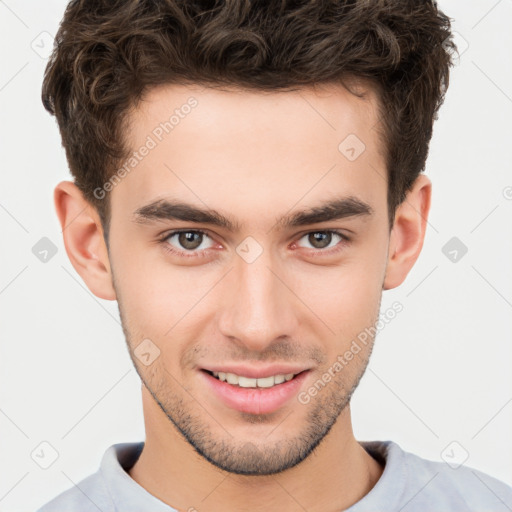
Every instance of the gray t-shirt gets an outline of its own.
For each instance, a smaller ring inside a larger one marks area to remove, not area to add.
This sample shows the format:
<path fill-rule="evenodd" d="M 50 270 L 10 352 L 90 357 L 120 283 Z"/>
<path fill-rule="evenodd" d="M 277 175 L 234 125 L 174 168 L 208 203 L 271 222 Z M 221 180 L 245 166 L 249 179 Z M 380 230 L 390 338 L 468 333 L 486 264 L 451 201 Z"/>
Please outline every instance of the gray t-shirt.
<path fill-rule="evenodd" d="M 404 451 L 393 441 L 360 442 L 368 453 L 385 465 L 382 476 L 374 487 L 366 496 L 349 508 L 346 512 L 413 512 L 478 512 L 512 512 L 512 487 L 468 466 L 461 466 L 455 469 L 443 462 L 430 461 Z M 177 511 L 152 495 L 132 479 L 126 471 L 134 465 L 145 443 L 120 443 L 110 446 L 103 456 L 99 470 L 62 493 L 41 508 L 36 512 L 175 512 Z"/>

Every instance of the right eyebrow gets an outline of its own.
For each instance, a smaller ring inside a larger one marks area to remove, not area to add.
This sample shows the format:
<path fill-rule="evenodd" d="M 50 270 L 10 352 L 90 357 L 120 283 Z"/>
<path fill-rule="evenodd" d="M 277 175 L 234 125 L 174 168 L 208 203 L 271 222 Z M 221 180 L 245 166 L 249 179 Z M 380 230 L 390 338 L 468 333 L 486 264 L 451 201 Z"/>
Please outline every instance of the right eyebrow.
<path fill-rule="evenodd" d="M 231 231 L 235 231 L 239 230 L 240 226 L 215 210 L 211 209 L 203 209 L 186 203 L 161 199 L 139 208 L 134 212 L 135 222 L 144 223 L 154 220 L 179 220 L 188 222 L 208 224 L 225 228 Z"/>

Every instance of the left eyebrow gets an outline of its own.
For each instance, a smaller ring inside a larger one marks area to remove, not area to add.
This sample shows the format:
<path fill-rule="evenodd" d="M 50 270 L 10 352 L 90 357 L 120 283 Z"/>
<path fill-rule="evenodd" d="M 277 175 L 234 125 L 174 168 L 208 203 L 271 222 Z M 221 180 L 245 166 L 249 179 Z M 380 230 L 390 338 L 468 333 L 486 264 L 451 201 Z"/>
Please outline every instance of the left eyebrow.
<path fill-rule="evenodd" d="M 311 207 L 305 210 L 286 215 L 277 221 L 277 227 L 295 227 L 352 217 L 365 216 L 371 217 L 374 213 L 373 208 L 367 203 L 353 196 L 349 196 L 335 199 L 320 205 Z"/>
<path fill-rule="evenodd" d="M 212 209 L 203 209 L 192 204 L 164 199 L 159 199 L 139 208 L 134 213 L 134 222 L 145 223 L 155 220 L 178 220 L 195 223 L 208 224 L 224 228 L 232 232 L 240 231 L 241 224 Z M 372 216 L 374 212 L 373 208 L 367 203 L 353 196 L 348 196 L 335 199 L 319 205 L 285 215 L 276 220 L 275 226 L 279 229 L 289 228 L 359 216 Z"/>

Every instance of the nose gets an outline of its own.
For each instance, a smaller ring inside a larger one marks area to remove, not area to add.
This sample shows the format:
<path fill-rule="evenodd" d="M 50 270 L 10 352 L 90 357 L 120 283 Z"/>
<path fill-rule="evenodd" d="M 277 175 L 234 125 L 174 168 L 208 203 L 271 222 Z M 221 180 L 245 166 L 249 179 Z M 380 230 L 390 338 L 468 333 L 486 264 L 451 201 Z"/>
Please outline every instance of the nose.
<path fill-rule="evenodd" d="M 251 351 L 262 352 L 274 342 L 281 338 L 295 338 L 298 321 L 299 308 L 300 302 L 294 293 L 292 283 L 281 265 L 276 264 L 269 251 L 264 251 L 254 262 L 248 263 L 241 258 L 237 258 L 234 269 L 230 272 L 224 284 L 223 296 L 226 300 L 220 305 L 219 328 L 222 334 Z"/>

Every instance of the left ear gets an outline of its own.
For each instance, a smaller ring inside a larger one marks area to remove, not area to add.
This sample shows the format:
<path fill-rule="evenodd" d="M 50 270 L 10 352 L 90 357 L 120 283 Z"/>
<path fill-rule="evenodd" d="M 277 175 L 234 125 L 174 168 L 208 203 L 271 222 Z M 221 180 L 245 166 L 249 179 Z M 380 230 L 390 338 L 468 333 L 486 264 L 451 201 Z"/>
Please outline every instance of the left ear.
<path fill-rule="evenodd" d="M 430 209 L 432 184 L 429 178 L 424 174 L 420 174 L 415 181 L 412 188 L 407 194 L 405 199 L 397 209 L 392 231 L 390 237 L 388 260 L 383 286 L 383 290 L 395 288 L 403 282 L 419 256 L 423 245 L 425 234 L 428 214 Z"/>

